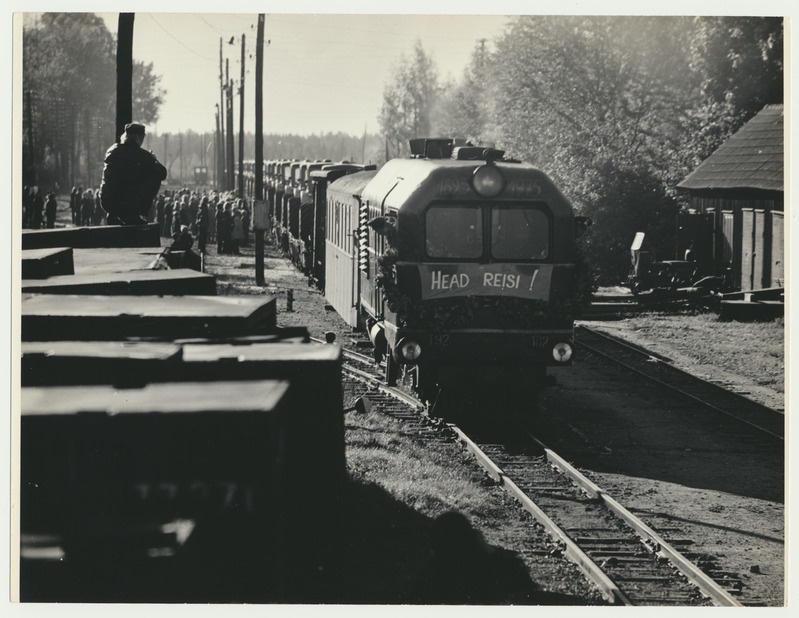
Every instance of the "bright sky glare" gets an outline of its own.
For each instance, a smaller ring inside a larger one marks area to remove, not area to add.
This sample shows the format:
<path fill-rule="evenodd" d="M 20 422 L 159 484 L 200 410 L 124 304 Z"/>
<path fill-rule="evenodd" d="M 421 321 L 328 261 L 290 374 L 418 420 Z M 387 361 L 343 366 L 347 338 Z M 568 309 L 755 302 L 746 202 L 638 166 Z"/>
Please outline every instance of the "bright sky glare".
<path fill-rule="evenodd" d="M 372 15 L 266 14 L 264 60 L 264 132 L 308 134 L 341 131 L 359 136 L 365 129 L 375 133 L 383 90 L 403 54 L 408 58 L 417 39 L 432 56 L 442 77 L 460 78 L 479 40 L 485 38 L 487 47 L 502 30 L 507 18 L 500 16 L 428 15 Z M 257 14 L 169 13 L 135 13 L 133 58 L 152 64 L 167 92 L 158 122 L 150 131 L 173 133 L 190 129 L 197 132 L 214 131 L 216 106 L 220 103 L 220 38 L 225 66 L 238 87 L 241 77 L 242 34 L 245 39 L 245 130 L 254 130 L 255 59 Z M 116 33 L 118 13 L 102 13 L 111 33 Z M 239 121 L 239 97 L 234 98 L 235 126 Z"/>
<path fill-rule="evenodd" d="M 44 11 L 136 11 L 134 30 L 134 59 L 153 64 L 155 73 L 162 76 L 161 85 L 167 92 L 158 122 L 147 131 L 159 133 L 173 133 L 190 129 L 200 133 L 214 131 L 216 107 L 220 101 L 219 59 L 220 37 L 223 42 L 223 63 L 228 60 L 230 77 L 238 84 L 241 76 L 241 35 L 246 38 L 245 77 L 245 130 L 254 131 L 255 52 L 257 12 L 265 12 L 264 87 L 264 132 L 307 134 L 340 131 L 358 136 L 365 130 L 376 133 L 383 91 L 403 53 L 409 58 L 417 39 L 433 58 L 442 78 L 460 79 L 478 42 L 484 38 L 489 49 L 509 20 L 502 15 L 532 14 L 786 14 L 787 3 L 762 0 L 756 6 L 744 0 L 656 0 L 642 4 L 636 0 L 606 0 L 594 4 L 576 0 L 497 0 L 489 1 L 407 0 L 380 4 L 366 0 L 338 0 L 334 3 L 317 0 L 294 0 L 290 3 L 273 0 L 227 0 L 223 3 L 197 0 L 190 4 L 168 0 L 106 1 L 100 4 L 86 0 L 36 0 L 35 7 L 16 9 Z M 101 13 L 111 33 L 116 33 L 118 13 Z M 239 99 L 234 100 L 234 125 L 239 126 Z"/>

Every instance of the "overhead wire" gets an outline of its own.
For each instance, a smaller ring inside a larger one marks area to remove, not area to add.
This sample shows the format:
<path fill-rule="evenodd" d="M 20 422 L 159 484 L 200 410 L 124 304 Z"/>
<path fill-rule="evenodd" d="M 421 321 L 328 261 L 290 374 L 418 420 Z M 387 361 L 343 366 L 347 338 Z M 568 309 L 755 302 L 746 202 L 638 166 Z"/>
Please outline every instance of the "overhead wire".
<path fill-rule="evenodd" d="M 214 31 L 221 36 L 224 36 L 224 33 L 217 28 L 205 19 L 202 14 L 198 13 L 194 15 L 197 17 L 202 21 L 210 28 Z"/>
<path fill-rule="evenodd" d="M 181 41 L 170 32 L 160 23 L 155 18 L 151 13 L 147 13 L 151 20 L 160 28 L 171 38 L 183 47 L 192 53 L 206 60 L 213 61 L 216 59 L 204 55 L 191 48 Z"/>
<path fill-rule="evenodd" d="M 222 36 L 226 36 L 231 33 L 240 31 L 236 28 L 224 28 L 220 29 L 214 25 L 205 18 L 203 14 L 199 13 L 195 13 L 194 15 L 204 22 L 207 26 L 213 30 L 218 34 Z M 230 17 L 235 18 L 239 20 L 249 22 L 253 27 L 255 22 L 253 22 L 249 19 L 240 17 L 235 14 L 225 14 L 225 17 Z"/>

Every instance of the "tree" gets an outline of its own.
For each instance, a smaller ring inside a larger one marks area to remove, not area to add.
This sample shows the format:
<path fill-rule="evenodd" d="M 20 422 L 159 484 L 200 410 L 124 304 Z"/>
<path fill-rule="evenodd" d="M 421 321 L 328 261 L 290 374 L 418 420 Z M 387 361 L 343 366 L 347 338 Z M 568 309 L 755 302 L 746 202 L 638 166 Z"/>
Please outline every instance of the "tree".
<path fill-rule="evenodd" d="M 160 87 L 161 76 L 156 74 L 152 63 L 147 64 L 134 60 L 133 71 L 133 119 L 146 124 L 153 124 L 157 122 L 160 108 L 164 101 L 167 91 Z"/>
<path fill-rule="evenodd" d="M 439 135 L 470 140 L 474 143 L 494 140 L 493 115 L 493 106 L 495 85 L 492 56 L 486 49 L 485 40 L 481 40 L 475 48 L 470 64 L 465 70 L 460 84 L 449 84 L 444 88 L 436 111 L 435 126 Z"/>
<path fill-rule="evenodd" d="M 549 173 L 582 213 L 594 219 L 589 246 L 591 263 L 599 265 L 603 283 L 617 283 L 625 274 L 629 244 L 637 230 L 648 232 L 658 256 L 671 257 L 673 250 L 674 216 L 680 204 L 674 186 L 763 103 L 781 97 L 781 22 L 756 18 L 619 17 L 556 17 L 524 16 L 516 19 L 497 43 L 496 62 L 491 66 L 497 83 L 494 119 L 499 143 L 513 155 L 531 161 Z M 751 81 L 763 85 L 752 89 Z"/>
<path fill-rule="evenodd" d="M 23 28 L 23 93 L 31 93 L 35 151 L 30 154 L 27 142 L 23 146 L 26 156 L 32 156 L 38 169 L 39 183 L 49 187 L 57 181 L 62 187 L 79 182 L 87 186 L 99 183 L 103 154 L 115 137 L 116 42 L 100 17 L 91 13 L 44 13 L 34 20 L 28 21 Z M 145 122 L 155 120 L 165 93 L 158 88 L 159 77 L 154 74 L 152 65 L 134 63 L 134 114 L 141 113 Z"/>
<path fill-rule="evenodd" d="M 439 93 L 438 72 L 432 58 L 426 54 L 420 41 L 417 40 L 410 61 L 403 56 L 394 72 L 394 76 L 390 83 L 384 88 L 383 103 L 379 118 L 380 129 L 396 155 L 408 153 L 408 140 L 419 137 L 430 137 L 432 115 Z"/>
<path fill-rule="evenodd" d="M 703 79 L 704 95 L 715 101 L 730 99 L 734 108 L 741 113 L 745 122 L 769 103 L 783 103 L 783 37 L 782 18 L 768 17 L 705 17 L 695 19 L 695 36 L 690 51 L 691 60 Z"/>
<path fill-rule="evenodd" d="M 687 50 L 691 70 L 696 79 L 696 98 L 692 107 L 687 112 L 685 132 L 686 145 L 682 152 L 686 169 L 692 169 L 708 156 L 728 137 L 767 104 L 783 103 L 783 27 L 781 18 L 753 17 L 698 17 L 693 20 L 691 41 Z"/>
<path fill-rule="evenodd" d="M 99 132 L 104 128 L 113 127 L 114 67 L 113 60 L 115 52 L 113 38 L 100 18 L 91 13 L 44 13 L 34 26 L 23 29 L 23 91 L 31 93 L 34 108 L 33 121 L 35 131 L 33 159 L 39 169 L 46 161 L 58 166 L 55 170 L 42 169 L 39 180 L 41 185 L 47 176 L 52 184 L 58 177 L 64 179 L 74 175 L 76 163 L 82 153 L 85 162 L 95 159 Z M 71 173 L 67 177 L 67 167 Z"/>

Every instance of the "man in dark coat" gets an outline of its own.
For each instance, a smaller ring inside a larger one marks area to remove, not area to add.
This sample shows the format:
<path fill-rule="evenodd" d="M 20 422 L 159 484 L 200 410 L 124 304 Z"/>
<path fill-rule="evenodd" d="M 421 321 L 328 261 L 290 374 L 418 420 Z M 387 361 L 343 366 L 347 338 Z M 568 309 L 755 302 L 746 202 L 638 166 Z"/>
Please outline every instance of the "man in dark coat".
<path fill-rule="evenodd" d="M 71 220 L 73 225 L 79 224 L 80 214 L 79 216 L 80 208 L 80 201 L 82 194 L 82 186 L 80 187 L 73 187 L 70 196 L 70 202 Z"/>
<path fill-rule="evenodd" d="M 57 212 L 57 202 L 54 194 L 51 192 L 47 194 L 45 202 L 45 213 L 46 227 L 51 229 L 54 228 L 55 221 Z"/>
<path fill-rule="evenodd" d="M 128 123 L 119 143 L 115 144 L 108 149 L 105 156 L 101 192 L 102 207 L 108 214 L 108 224 L 138 225 L 147 223 L 147 216 L 162 181 L 166 178 L 167 170 L 157 159 L 154 154 L 141 148 L 145 134 L 145 127 L 138 123 Z"/>
<path fill-rule="evenodd" d="M 42 228 L 43 220 L 43 216 L 44 200 L 38 189 L 38 186 L 33 186 L 30 190 L 30 198 L 29 205 L 32 210 L 29 216 L 30 226 L 34 229 L 38 229 Z"/>
<path fill-rule="evenodd" d="M 166 198 L 163 193 L 159 193 L 156 203 L 156 221 L 159 226 L 159 230 L 163 229 Z"/>

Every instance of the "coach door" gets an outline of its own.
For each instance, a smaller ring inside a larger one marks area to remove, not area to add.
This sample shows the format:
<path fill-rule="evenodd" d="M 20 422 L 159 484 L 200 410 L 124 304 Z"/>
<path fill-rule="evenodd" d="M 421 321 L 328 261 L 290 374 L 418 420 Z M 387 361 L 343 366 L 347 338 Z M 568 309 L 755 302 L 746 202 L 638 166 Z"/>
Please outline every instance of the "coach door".
<path fill-rule="evenodd" d="M 357 311 L 355 305 L 355 291 L 354 278 L 355 261 L 353 257 L 353 245 L 352 204 L 340 202 L 331 197 L 328 192 L 328 210 L 326 236 L 325 281 L 325 295 L 330 303 L 350 327 L 357 327 Z"/>
<path fill-rule="evenodd" d="M 378 273 L 378 259 L 386 250 L 386 241 L 384 236 L 368 225 L 369 221 L 380 215 L 380 211 L 374 206 L 370 207 L 369 201 L 365 200 L 359 205 L 359 215 L 357 235 L 358 241 L 358 261 L 359 301 L 362 308 L 371 315 L 378 317 L 384 314 L 383 303 L 383 295 L 381 289 L 376 283 L 376 277 Z"/>

